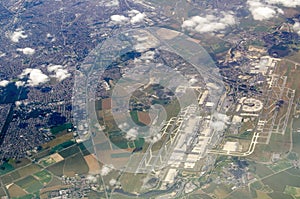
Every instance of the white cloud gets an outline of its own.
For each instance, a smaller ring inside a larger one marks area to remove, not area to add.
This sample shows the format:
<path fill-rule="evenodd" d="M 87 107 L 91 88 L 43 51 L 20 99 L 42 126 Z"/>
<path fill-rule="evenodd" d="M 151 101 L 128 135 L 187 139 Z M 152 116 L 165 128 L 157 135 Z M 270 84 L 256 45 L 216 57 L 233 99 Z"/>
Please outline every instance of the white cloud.
<path fill-rule="evenodd" d="M 145 141 L 147 142 L 154 143 L 160 140 L 161 140 L 162 137 L 161 134 L 157 134 L 155 135 L 151 135 L 153 136 L 146 137 Z"/>
<path fill-rule="evenodd" d="M 97 182 L 97 178 L 96 177 L 92 175 L 89 175 L 85 178 L 91 182 L 96 183 Z"/>
<path fill-rule="evenodd" d="M 129 130 L 126 132 L 126 134 L 125 138 L 129 140 L 135 140 L 137 138 L 138 132 L 136 129 L 133 128 Z"/>
<path fill-rule="evenodd" d="M 21 39 L 27 38 L 27 36 L 24 31 L 20 30 L 22 29 L 18 29 L 9 36 L 12 42 L 16 43 L 19 42 L 20 38 Z"/>
<path fill-rule="evenodd" d="M 222 12 L 221 11 L 220 16 L 212 15 L 212 14 L 204 16 L 194 16 L 189 19 L 184 21 L 182 25 L 182 28 L 186 30 L 195 32 L 204 33 L 211 33 L 217 31 L 223 30 L 228 27 L 233 25 L 236 24 L 236 21 L 233 15 L 234 14 Z"/>
<path fill-rule="evenodd" d="M 17 87 L 18 88 L 25 85 L 25 82 L 21 81 L 16 81 L 15 84 Z"/>
<path fill-rule="evenodd" d="M 227 122 L 229 121 L 229 117 L 226 115 L 221 113 L 218 113 L 214 114 L 214 117 L 218 120 L 226 123 Z"/>
<path fill-rule="evenodd" d="M 115 186 L 117 181 L 115 179 L 111 179 L 109 182 L 109 183 L 111 186 Z"/>
<path fill-rule="evenodd" d="M 131 17 L 132 17 L 140 13 L 140 11 L 134 9 L 129 11 L 128 12 L 128 16 Z"/>
<path fill-rule="evenodd" d="M 113 24 L 123 24 L 127 22 L 128 22 L 129 19 L 126 17 L 122 15 L 113 15 L 110 17 Z"/>
<path fill-rule="evenodd" d="M 7 80 L 3 80 L 1 81 L 0 82 L 0 87 L 6 87 L 9 83 L 9 81 Z"/>
<path fill-rule="evenodd" d="M 225 129 L 226 125 L 224 122 L 220 121 L 216 121 L 211 123 L 211 128 L 212 128 L 216 131 L 223 131 Z"/>
<path fill-rule="evenodd" d="M 16 101 L 15 103 L 16 107 L 18 107 L 23 104 L 22 101 Z"/>
<path fill-rule="evenodd" d="M 114 167 L 112 166 L 114 165 L 103 165 L 102 170 L 101 168 L 100 174 L 103 176 L 105 176 L 112 171 Z"/>
<path fill-rule="evenodd" d="M 21 78 L 28 77 L 27 84 L 27 85 L 32 86 L 37 86 L 41 84 L 45 83 L 49 81 L 49 77 L 43 73 L 40 69 L 34 69 L 28 68 L 24 70 L 23 71 L 19 76 Z"/>
<path fill-rule="evenodd" d="M 129 24 L 129 23 L 134 25 L 135 24 L 143 22 L 146 16 L 146 14 L 144 13 L 142 13 L 136 10 L 130 10 L 128 13 L 128 17 L 127 17 L 123 15 L 113 15 L 110 17 L 111 21 L 112 24 L 116 24 L 120 25 Z"/>
<path fill-rule="evenodd" d="M 133 24 L 139 23 L 143 21 L 146 16 L 144 13 L 139 13 L 137 14 L 131 18 L 130 22 Z"/>
<path fill-rule="evenodd" d="M 249 7 L 249 9 L 252 15 L 255 20 L 260 20 L 260 21 L 269 19 L 277 16 L 284 13 L 283 10 L 277 6 L 292 7 L 300 6 L 300 1 L 298 0 L 247 0 L 247 3 Z"/>
<path fill-rule="evenodd" d="M 248 0 L 247 3 L 249 5 L 249 9 L 255 21 L 256 20 L 260 20 L 260 21 L 264 20 L 269 19 L 276 16 L 279 12 L 278 13 L 279 8 L 275 7 L 274 6 L 263 3 L 262 3 L 258 0 Z"/>
<path fill-rule="evenodd" d="M 53 75 L 50 76 L 53 77 L 60 81 L 61 81 L 71 76 L 71 74 L 65 69 L 64 68 L 62 65 L 50 65 L 50 67 L 49 65 L 47 69 L 49 72 L 56 73 Z"/>
<path fill-rule="evenodd" d="M 300 23 L 298 22 L 296 22 L 293 26 L 294 31 L 299 35 L 300 35 Z"/>
<path fill-rule="evenodd" d="M 212 128 L 217 131 L 221 131 L 225 130 L 226 127 L 229 120 L 229 117 L 227 115 L 220 113 L 215 113 L 214 115 L 214 119 L 211 123 L 210 125 L 211 127 Z"/>
<path fill-rule="evenodd" d="M 17 51 L 21 51 L 23 54 L 28 55 L 33 55 L 35 53 L 35 49 L 34 49 L 28 47 L 24 48 L 23 49 L 21 48 L 17 49 Z"/>
<path fill-rule="evenodd" d="M 119 6 L 119 1 L 117 0 L 101 0 L 97 3 L 101 6 L 110 7 L 115 7 Z"/>
<path fill-rule="evenodd" d="M 266 0 L 267 3 L 275 5 L 283 5 L 285 7 L 293 7 L 300 6 L 300 1 L 298 0 Z"/>

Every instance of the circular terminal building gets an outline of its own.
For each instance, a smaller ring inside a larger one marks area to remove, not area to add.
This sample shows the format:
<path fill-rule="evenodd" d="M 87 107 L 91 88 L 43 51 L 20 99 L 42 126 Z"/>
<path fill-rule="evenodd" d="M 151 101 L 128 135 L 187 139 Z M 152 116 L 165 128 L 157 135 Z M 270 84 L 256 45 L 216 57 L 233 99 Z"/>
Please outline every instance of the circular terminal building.
<path fill-rule="evenodd" d="M 252 98 L 248 98 L 243 101 L 242 111 L 243 110 L 245 112 L 256 112 L 260 111 L 263 107 L 263 104 L 260 100 Z"/>

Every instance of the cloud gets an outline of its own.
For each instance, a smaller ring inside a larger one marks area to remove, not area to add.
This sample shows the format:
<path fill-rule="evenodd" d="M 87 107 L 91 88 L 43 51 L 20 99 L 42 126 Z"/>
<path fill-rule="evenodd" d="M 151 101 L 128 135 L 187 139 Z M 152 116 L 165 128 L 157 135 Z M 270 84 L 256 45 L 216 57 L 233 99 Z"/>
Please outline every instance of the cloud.
<path fill-rule="evenodd" d="M 285 7 L 295 7 L 300 6 L 300 1 L 298 0 L 266 0 L 267 3 L 275 5 L 281 5 Z"/>
<path fill-rule="evenodd" d="M 216 131 L 222 131 L 226 128 L 226 124 L 224 122 L 220 121 L 215 121 L 211 123 L 211 128 L 212 128 Z"/>
<path fill-rule="evenodd" d="M 215 119 L 211 122 L 210 126 L 212 126 L 210 127 L 217 131 L 221 131 L 225 130 L 226 127 L 229 120 L 229 117 L 227 115 L 219 113 L 215 113 L 213 118 Z"/>
<path fill-rule="evenodd" d="M 97 182 L 97 178 L 96 177 L 92 175 L 88 175 L 86 178 L 87 180 L 93 183 L 96 183 Z"/>
<path fill-rule="evenodd" d="M 115 186 L 117 182 L 115 179 L 111 179 L 109 182 L 109 183 L 111 186 Z"/>
<path fill-rule="evenodd" d="M 47 70 L 52 73 L 56 73 L 55 74 L 50 76 L 53 77 L 60 81 L 62 81 L 67 78 L 71 76 L 71 74 L 65 69 L 64 68 L 62 65 L 52 65 L 48 66 Z"/>
<path fill-rule="evenodd" d="M 229 121 L 229 117 L 227 115 L 220 113 L 215 113 L 214 116 L 217 120 L 221 121 L 226 123 L 227 122 Z"/>
<path fill-rule="evenodd" d="M 201 33 L 210 33 L 223 30 L 232 25 L 236 24 L 236 21 L 234 16 L 230 13 L 221 12 L 219 17 L 218 16 L 212 14 L 204 16 L 194 16 L 189 19 L 184 21 L 182 25 L 182 28 L 189 31 Z"/>
<path fill-rule="evenodd" d="M 260 21 L 264 20 L 269 19 L 276 16 L 280 13 L 282 13 L 282 10 L 274 6 L 263 3 L 258 0 L 248 0 L 247 3 L 249 5 L 249 9 L 254 19 L 254 20 L 258 20 Z"/>
<path fill-rule="evenodd" d="M 20 30 L 22 29 L 18 29 L 9 36 L 12 42 L 16 43 L 19 42 L 20 38 L 21 39 L 27 38 L 27 36 L 24 31 Z"/>
<path fill-rule="evenodd" d="M 247 0 L 247 3 L 249 7 L 249 9 L 252 15 L 255 20 L 260 20 L 260 21 L 269 19 L 277 16 L 284 13 L 283 10 L 278 7 L 278 6 L 291 7 L 295 7 L 300 6 L 300 1 L 298 0 Z"/>
<path fill-rule="evenodd" d="M 1 81 L 0 82 L 0 87 L 6 87 L 9 83 L 9 81 L 7 80 L 3 80 Z"/>
<path fill-rule="evenodd" d="M 106 176 L 108 174 L 114 169 L 113 165 L 103 165 L 102 169 L 101 169 L 100 173 L 102 176 Z"/>
<path fill-rule="evenodd" d="M 98 1 L 99 5 L 106 7 L 115 7 L 119 6 L 119 1 L 117 0 L 102 0 Z"/>
<path fill-rule="evenodd" d="M 131 18 L 130 22 L 132 23 L 130 24 L 134 24 L 142 22 L 146 16 L 144 13 L 139 13 L 137 14 Z"/>
<path fill-rule="evenodd" d="M 147 137 L 146 137 L 145 141 L 147 142 L 154 143 L 160 140 L 161 140 L 162 137 L 161 134 L 158 133 L 158 134 Z"/>
<path fill-rule="evenodd" d="M 21 81 L 16 81 L 15 84 L 17 87 L 18 88 L 25 85 L 25 82 Z"/>
<path fill-rule="evenodd" d="M 40 69 L 34 69 L 28 68 L 24 70 L 23 71 L 19 76 L 21 78 L 28 77 L 27 84 L 27 85 L 32 86 L 37 86 L 41 84 L 43 84 L 49 81 L 49 77 L 43 73 Z"/>
<path fill-rule="evenodd" d="M 113 24 L 123 24 L 129 21 L 130 20 L 126 17 L 122 15 L 112 15 L 110 18 Z"/>
<path fill-rule="evenodd" d="M 294 31 L 299 35 L 300 35 L 300 23 L 298 22 L 296 22 L 293 26 Z"/>
<path fill-rule="evenodd" d="M 27 47 L 25 48 L 21 49 L 23 48 L 18 48 L 17 51 L 21 51 L 23 54 L 28 55 L 33 55 L 35 53 L 35 49 L 34 49 Z"/>
<path fill-rule="evenodd" d="M 133 128 L 129 130 L 126 132 L 126 134 L 125 138 L 129 140 L 135 140 L 137 138 L 138 132 L 136 129 Z"/>
<path fill-rule="evenodd" d="M 16 108 L 17 107 L 18 107 L 23 104 L 22 101 L 15 101 Z"/>
<path fill-rule="evenodd" d="M 117 25 L 132 24 L 132 25 L 143 22 L 146 16 L 146 14 L 144 13 L 142 13 L 137 10 L 130 10 L 129 12 L 128 10 L 128 15 L 127 17 L 123 15 L 113 15 L 110 17 L 111 21 L 111 23 Z"/>

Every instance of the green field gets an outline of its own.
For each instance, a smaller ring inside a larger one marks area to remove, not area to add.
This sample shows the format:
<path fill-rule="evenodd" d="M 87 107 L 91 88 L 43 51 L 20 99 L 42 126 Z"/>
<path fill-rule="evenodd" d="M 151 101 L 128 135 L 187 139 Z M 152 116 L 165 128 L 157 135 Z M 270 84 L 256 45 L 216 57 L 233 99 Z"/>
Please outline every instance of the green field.
<path fill-rule="evenodd" d="M 293 151 L 298 154 L 300 154 L 300 143 L 299 145 L 300 141 L 300 133 L 294 132 L 293 135 Z"/>
<path fill-rule="evenodd" d="M 251 188 L 255 189 L 256 190 L 261 190 L 263 187 L 264 185 L 259 181 L 257 181 L 251 184 Z"/>
<path fill-rule="evenodd" d="M 59 152 L 60 155 L 64 158 L 66 158 L 71 156 L 81 151 L 79 150 L 78 146 L 74 145 L 75 146 L 72 146 L 64 150 Z"/>
<path fill-rule="evenodd" d="M 253 198 L 249 192 L 247 191 L 249 190 L 243 189 L 239 190 L 238 190 L 232 193 L 230 196 L 226 197 L 226 199 L 230 199 L 234 198 L 239 199 L 251 199 Z"/>
<path fill-rule="evenodd" d="M 300 177 L 300 169 L 295 168 L 291 168 L 285 171 L 286 172 L 291 175 Z"/>
<path fill-rule="evenodd" d="M 64 175 L 71 174 L 71 173 L 80 174 L 84 174 L 88 173 L 89 169 L 87 164 L 81 153 L 79 153 L 75 155 L 66 159 L 65 160 L 64 171 Z"/>
<path fill-rule="evenodd" d="M 93 144 L 91 140 L 88 140 L 82 143 L 78 144 L 78 146 L 84 156 L 88 155 L 94 152 L 94 148 Z M 109 143 L 107 146 L 108 146 L 108 149 L 110 149 L 109 147 Z M 101 146 L 102 148 L 102 145 L 98 145 Z"/>
<path fill-rule="evenodd" d="M 271 169 L 266 166 L 262 164 L 256 163 L 252 163 L 250 168 L 252 172 L 259 176 L 261 178 L 269 175 L 273 173 L 274 173 Z"/>
<path fill-rule="evenodd" d="M 39 181 L 32 176 L 27 176 L 27 177 L 20 180 L 15 183 L 16 184 L 27 191 L 29 193 L 34 193 L 39 191 L 43 186 Z"/>
<path fill-rule="evenodd" d="M 42 184 L 46 183 L 45 184 L 50 182 L 52 178 L 52 176 L 48 171 L 44 170 L 41 171 L 34 174 L 34 176 L 38 178 L 38 179 Z"/>
<path fill-rule="evenodd" d="M 58 177 L 54 176 L 52 176 L 52 178 L 50 182 L 44 187 L 48 188 L 46 187 L 60 186 L 61 185 L 61 181 Z"/>
<path fill-rule="evenodd" d="M 27 195 L 20 197 L 15 197 L 12 199 L 30 199 L 34 198 L 34 195 L 32 194 L 27 194 Z"/>
<path fill-rule="evenodd" d="M 138 118 L 138 112 L 136 111 L 131 111 L 130 114 L 133 121 L 140 126 L 145 126 L 145 124 L 141 123 Z"/>
<path fill-rule="evenodd" d="M 286 186 L 284 193 L 293 197 L 294 198 L 299 199 L 300 197 L 300 187 Z"/>
<path fill-rule="evenodd" d="M 58 126 L 53 127 L 50 129 L 52 134 L 56 135 L 57 134 L 67 130 L 68 129 L 72 128 L 74 126 L 70 123 L 68 123 Z"/>
<path fill-rule="evenodd" d="M 265 185 L 269 185 L 269 186 L 274 192 L 280 194 L 278 193 L 283 193 L 285 189 L 285 186 L 289 185 L 290 186 L 299 186 L 300 182 L 300 177 L 295 176 L 288 174 L 290 173 L 285 172 L 281 172 L 279 173 L 274 175 L 270 177 L 263 180 L 263 182 Z"/>
<path fill-rule="evenodd" d="M 70 140 L 66 142 L 65 142 L 54 147 L 50 150 L 50 153 L 53 153 L 58 152 L 75 144 L 75 142 L 71 140 Z"/>
<path fill-rule="evenodd" d="M 41 169 L 40 165 L 32 164 L 27 166 L 26 166 L 22 168 L 15 170 L 12 172 L 5 175 L 1 176 L 1 181 L 2 179 L 3 184 L 10 184 L 19 179 L 25 177 L 29 176 L 40 171 Z"/>
<path fill-rule="evenodd" d="M 49 157 L 50 158 L 47 158 L 43 160 L 40 161 L 40 165 L 41 164 L 45 167 L 47 167 L 57 162 L 54 161 L 56 160 L 54 160 Z"/>
<path fill-rule="evenodd" d="M 131 156 L 131 153 L 118 153 L 116 154 L 111 154 L 111 157 L 114 158 L 126 158 Z"/>
<path fill-rule="evenodd" d="M 143 183 L 143 178 L 147 177 L 146 176 L 146 174 L 137 174 L 137 175 L 130 173 L 124 173 L 121 177 L 120 179 L 122 186 L 125 191 L 132 192 L 140 191 L 141 187 Z"/>
<path fill-rule="evenodd" d="M 10 164 L 6 162 L 0 166 L 0 175 L 2 175 L 14 170 L 14 167 Z"/>
<path fill-rule="evenodd" d="M 30 175 L 39 171 L 40 171 L 41 167 L 39 165 L 35 164 L 30 164 L 32 165 L 29 165 L 21 169 L 19 169 L 17 170 L 20 176 L 20 177 L 24 177 Z"/>
<path fill-rule="evenodd" d="M 188 199 L 201 199 L 199 198 L 204 199 L 211 199 L 213 198 L 207 195 L 201 194 L 190 194 L 192 195 L 188 195 L 187 198 Z"/>
<path fill-rule="evenodd" d="M 1 176 L 1 179 L 3 183 L 4 184 L 9 184 L 13 182 L 14 181 L 13 177 L 9 174 L 3 176 Z"/>
<path fill-rule="evenodd" d="M 269 168 L 270 168 L 275 172 L 277 172 L 285 169 L 291 166 L 291 163 L 289 161 L 285 160 L 281 160 L 281 161 L 275 163 L 269 166 Z"/>
<path fill-rule="evenodd" d="M 291 196 L 283 193 L 276 192 L 272 192 L 274 193 L 267 194 L 273 199 L 295 199 Z"/>
<path fill-rule="evenodd" d="M 55 164 L 48 167 L 47 170 L 48 170 L 55 175 L 60 177 L 61 176 L 65 173 L 63 173 L 63 169 L 65 162 L 65 160 L 62 161 L 57 163 L 55 163 Z"/>
<path fill-rule="evenodd" d="M 5 196 L 6 196 L 4 189 L 1 187 L 0 188 L 0 197 Z"/>

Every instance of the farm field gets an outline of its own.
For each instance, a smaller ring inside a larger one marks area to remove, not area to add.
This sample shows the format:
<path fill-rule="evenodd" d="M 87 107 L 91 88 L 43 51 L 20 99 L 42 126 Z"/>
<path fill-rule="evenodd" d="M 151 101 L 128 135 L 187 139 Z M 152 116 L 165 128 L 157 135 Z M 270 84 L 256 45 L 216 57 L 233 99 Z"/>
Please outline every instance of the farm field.
<path fill-rule="evenodd" d="M 28 192 L 29 193 L 34 193 L 39 191 L 43 186 L 39 181 L 32 176 L 29 176 L 20 180 L 15 183 L 17 185 Z"/>
<path fill-rule="evenodd" d="M 12 185 L 8 186 L 8 191 L 10 195 L 10 196 L 14 198 L 14 197 L 18 197 L 27 195 L 27 193 L 19 186 L 15 184 L 10 184 Z"/>
<path fill-rule="evenodd" d="M 41 171 L 34 174 L 34 177 L 40 181 L 41 183 L 41 184 L 45 185 L 51 181 L 52 177 L 52 176 L 48 171 L 44 170 Z"/>
<path fill-rule="evenodd" d="M 88 166 L 86 162 L 81 153 L 77 153 L 77 154 L 73 156 L 66 159 L 65 161 L 64 170 L 63 169 L 64 175 L 69 176 L 74 176 L 76 174 L 81 174 L 88 173 Z"/>

